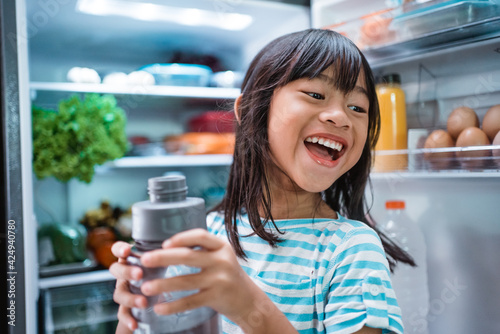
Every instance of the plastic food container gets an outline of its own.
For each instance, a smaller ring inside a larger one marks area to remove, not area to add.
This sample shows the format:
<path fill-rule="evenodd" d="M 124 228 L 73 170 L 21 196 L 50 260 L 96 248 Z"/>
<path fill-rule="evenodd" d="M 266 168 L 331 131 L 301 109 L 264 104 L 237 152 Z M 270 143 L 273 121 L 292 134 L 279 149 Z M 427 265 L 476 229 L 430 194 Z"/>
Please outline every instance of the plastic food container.
<path fill-rule="evenodd" d="M 489 20 L 500 19 L 500 1 L 494 0 L 461 1 L 451 0 L 434 0 L 422 2 L 411 2 L 398 7 L 385 9 L 380 11 L 367 14 L 352 20 L 331 25 L 323 28 L 336 31 L 348 37 L 362 50 L 379 48 L 418 39 L 427 39 L 431 43 L 439 43 L 473 36 L 489 32 L 487 30 L 469 31 L 465 29 Z M 446 36 L 432 42 L 433 37 L 446 32 Z"/>
<path fill-rule="evenodd" d="M 149 72 L 155 77 L 155 81 L 157 85 L 184 86 L 208 86 L 212 73 L 213 73 L 210 67 L 202 65 L 182 64 L 173 63 L 171 64 L 153 64 L 142 67 L 138 70 Z"/>
<path fill-rule="evenodd" d="M 244 73 L 236 71 L 224 71 L 220 72 L 213 73 L 210 84 L 215 87 L 230 88 L 241 87 L 244 77 Z"/>
<path fill-rule="evenodd" d="M 422 4 L 417 4 L 403 7 L 403 14 L 394 17 L 393 24 L 394 29 L 400 30 L 400 34 L 399 38 L 404 40 L 418 37 L 435 32 L 457 27 L 484 20 L 499 15 L 498 4 L 491 1 L 450 1 L 436 0 L 426 2 Z"/>
<path fill-rule="evenodd" d="M 361 49 L 376 47 L 392 43 L 397 41 L 397 32 L 391 25 L 395 13 L 392 8 L 387 9 L 367 14 L 355 19 L 327 26 L 323 28 L 335 31 L 349 38 Z"/>

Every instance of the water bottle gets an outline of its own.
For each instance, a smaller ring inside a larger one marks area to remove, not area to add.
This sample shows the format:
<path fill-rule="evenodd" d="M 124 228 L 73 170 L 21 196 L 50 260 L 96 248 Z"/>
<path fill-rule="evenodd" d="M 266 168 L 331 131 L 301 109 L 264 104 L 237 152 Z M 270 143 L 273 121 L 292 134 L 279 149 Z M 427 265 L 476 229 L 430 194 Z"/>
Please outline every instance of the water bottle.
<path fill-rule="evenodd" d="M 206 219 L 205 204 L 203 199 L 194 197 L 187 197 L 186 178 L 182 175 L 149 178 L 148 182 L 149 201 L 144 201 L 133 204 L 132 209 L 132 234 L 135 244 L 132 250 L 132 255 L 127 258 L 128 264 L 140 266 L 143 270 L 143 280 L 130 282 L 130 291 L 136 294 L 142 294 L 140 290 L 142 283 L 149 280 L 196 273 L 200 269 L 181 265 L 153 268 L 141 267 L 140 256 L 149 250 L 160 249 L 164 241 L 179 232 L 195 228 L 206 228 Z M 153 311 L 153 306 L 158 303 L 173 301 L 197 292 L 198 291 L 180 291 L 165 293 L 155 296 L 146 297 L 148 303 L 146 309 L 132 308 L 132 314 L 138 322 L 138 329 L 133 333 L 138 334 L 161 334 L 166 333 L 189 334 L 219 334 L 219 315 L 209 307 L 204 307 L 172 315 L 158 315 Z"/>
<path fill-rule="evenodd" d="M 412 267 L 406 264 L 398 264 L 391 278 L 398 302 L 401 308 L 403 321 L 406 334 L 428 334 L 427 317 L 429 309 L 429 295 L 426 260 L 426 246 L 424 236 L 417 223 L 411 220 L 405 212 L 405 201 L 386 201 L 386 216 L 382 223 L 382 231 L 404 250 L 410 254 L 414 259 L 417 265 L 416 267 Z"/>

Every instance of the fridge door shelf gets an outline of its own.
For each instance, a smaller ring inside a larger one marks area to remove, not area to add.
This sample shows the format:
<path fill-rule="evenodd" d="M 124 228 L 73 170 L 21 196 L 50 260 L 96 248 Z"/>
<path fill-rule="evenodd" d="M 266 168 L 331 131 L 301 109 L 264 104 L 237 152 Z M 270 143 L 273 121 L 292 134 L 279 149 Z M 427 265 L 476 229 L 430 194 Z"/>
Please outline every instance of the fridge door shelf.
<path fill-rule="evenodd" d="M 375 174 L 392 173 L 404 173 L 420 175 L 425 174 L 435 174 L 435 176 L 463 176 L 474 176 L 482 174 L 482 176 L 500 176 L 500 145 L 489 145 L 487 146 L 451 147 L 445 148 L 420 148 L 404 150 L 397 150 L 375 151 L 374 156 L 375 161 L 379 157 L 383 159 L 384 167 Z M 397 167 L 391 168 L 391 166 L 401 166 L 407 164 L 401 164 L 401 159 L 408 162 L 406 167 Z"/>

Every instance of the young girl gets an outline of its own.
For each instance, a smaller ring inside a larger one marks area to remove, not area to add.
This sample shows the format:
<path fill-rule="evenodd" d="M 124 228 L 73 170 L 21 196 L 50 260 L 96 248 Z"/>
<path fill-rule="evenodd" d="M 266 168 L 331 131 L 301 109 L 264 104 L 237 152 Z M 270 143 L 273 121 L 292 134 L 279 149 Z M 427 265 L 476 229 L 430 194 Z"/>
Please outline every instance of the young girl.
<path fill-rule="evenodd" d="M 172 302 L 155 305 L 155 313 L 172 314 L 207 305 L 222 314 L 224 333 L 403 333 L 401 315 L 390 280 L 389 265 L 399 261 L 414 264 L 410 257 L 368 224 L 364 195 L 371 166 L 371 154 L 379 132 L 379 113 L 372 72 L 365 58 L 352 42 L 337 33 L 325 30 L 311 29 L 280 37 L 266 46 L 251 63 L 242 86 L 242 93 L 235 102 L 235 114 L 238 122 L 234 158 L 224 199 L 207 217 L 208 231 L 192 230 L 181 233 L 164 242 L 162 249 L 142 255 L 142 263 L 149 267 L 183 264 L 201 268 L 200 274 L 155 280 L 142 284 L 144 295 L 155 295 L 169 291 L 200 290 L 195 294 Z M 117 279 L 115 301 L 120 304 L 118 332 L 126 332 L 138 327 L 130 312 L 131 307 L 146 307 L 145 297 L 129 293 L 127 281 L 142 278 L 142 269 L 126 265 L 124 260 L 130 253 L 130 245 L 118 241 L 113 247 L 113 253 L 121 259 L 109 269 Z M 204 251 L 192 249 L 200 245 Z"/>

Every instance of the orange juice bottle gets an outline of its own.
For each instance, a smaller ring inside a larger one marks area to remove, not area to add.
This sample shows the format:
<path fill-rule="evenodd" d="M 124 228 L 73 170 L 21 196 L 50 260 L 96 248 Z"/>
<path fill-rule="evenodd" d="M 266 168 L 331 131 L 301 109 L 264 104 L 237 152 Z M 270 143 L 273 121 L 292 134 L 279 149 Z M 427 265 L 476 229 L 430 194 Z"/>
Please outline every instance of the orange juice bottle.
<path fill-rule="evenodd" d="M 375 160 L 374 169 L 378 172 L 386 172 L 400 170 L 406 170 L 408 166 L 408 159 L 407 154 L 386 154 L 385 150 L 404 150 L 408 148 L 407 143 L 407 126 L 406 113 L 405 94 L 401 87 L 401 80 L 399 74 L 389 74 L 382 77 L 376 86 L 377 95 L 380 109 L 381 123 L 380 136 L 376 145 Z"/>

